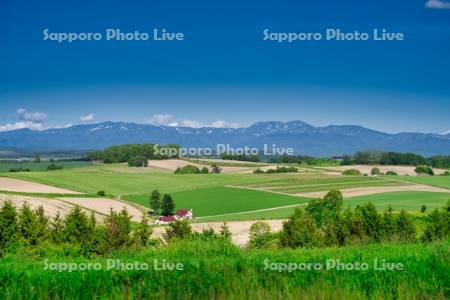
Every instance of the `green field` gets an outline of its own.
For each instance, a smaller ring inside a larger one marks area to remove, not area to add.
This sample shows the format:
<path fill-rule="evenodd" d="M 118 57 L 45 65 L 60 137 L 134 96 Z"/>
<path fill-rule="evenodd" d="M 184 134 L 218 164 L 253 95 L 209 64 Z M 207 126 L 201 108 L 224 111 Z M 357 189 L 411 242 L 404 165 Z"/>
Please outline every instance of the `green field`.
<path fill-rule="evenodd" d="M 332 176 L 326 176 L 328 177 L 310 178 L 303 178 L 299 177 L 293 178 L 279 178 L 262 183 L 252 184 L 244 184 L 243 186 L 277 192 L 292 194 L 312 192 L 323 191 L 328 191 L 334 189 L 344 189 L 360 187 L 394 186 L 402 185 L 406 185 L 407 183 L 380 178 L 356 176 L 349 177 L 345 176 L 340 177 Z"/>
<path fill-rule="evenodd" d="M 82 161 L 60 162 L 56 162 L 42 161 L 41 163 L 27 162 L 13 162 L 15 161 L 1 162 L 0 160 L 0 172 L 9 172 L 10 169 L 16 169 L 18 168 L 29 169 L 32 171 L 45 171 L 47 167 L 51 164 L 63 165 L 65 169 L 70 169 L 84 167 L 91 165 L 91 163 Z"/>
<path fill-rule="evenodd" d="M 4 172 L 0 175 L 28 180 L 87 193 L 91 195 L 102 189 L 109 195 L 122 196 L 124 200 L 137 203 L 148 207 L 148 197 L 152 190 L 156 189 L 163 193 L 170 193 L 175 200 L 177 208 L 192 208 L 197 217 L 209 216 L 208 220 L 219 220 L 271 219 L 285 218 L 293 212 L 293 208 L 281 208 L 273 210 L 253 212 L 257 210 L 306 203 L 309 199 L 283 195 L 360 187 L 367 187 L 405 185 L 405 181 L 450 188 L 450 177 L 440 176 L 428 177 L 396 176 L 392 178 L 379 178 L 359 176 L 333 176 L 322 174 L 291 173 L 287 174 L 218 174 L 176 175 L 167 170 L 155 168 L 130 168 L 125 164 L 104 164 L 90 165 L 76 162 L 66 163 L 67 169 L 55 171 L 42 171 L 15 173 Z M 394 192 L 345 199 L 345 202 L 353 206 L 371 201 L 380 209 L 384 209 L 390 204 L 397 210 L 404 209 L 417 212 L 424 203 L 429 209 L 440 206 L 449 198 L 445 193 L 415 192 Z M 45 169 L 46 163 L 28 163 Z M 243 186 L 251 189 L 226 188 L 227 186 Z"/>
<path fill-rule="evenodd" d="M 394 179 L 399 179 L 405 181 L 420 184 L 422 184 L 449 189 L 450 189 L 450 176 L 395 176 Z"/>
<path fill-rule="evenodd" d="M 171 194 L 176 204 L 177 208 L 184 208 L 193 209 L 194 213 L 197 217 L 210 216 L 263 209 L 275 207 L 307 203 L 310 199 L 285 195 L 270 193 L 259 191 L 246 189 L 220 187 L 216 188 L 200 189 L 181 192 L 176 192 Z M 122 198 L 128 201 L 138 203 L 148 207 L 149 195 L 136 195 L 134 196 L 126 196 Z"/>
<path fill-rule="evenodd" d="M 269 210 L 262 211 L 246 212 L 230 214 L 216 216 L 204 217 L 195 220 L 198 222 L 211 222 L 234 221 L 259 220 L 286 219 L 293 214 L 296 207 L 304 207 L 304 205 L 297 206 L 277 208 Z"/>
<path fill-rule="evenodd" d="M 419 211 L 422 205 L 426 205 L 427 209 L 432 209 L 444 206 L 447 201 L 450 200 L 450 193 L 421 192 L 419 191 L 411 191 L 409 192 L 398 192 L 384 193 L 348 198 L 344 200 L 344 204 L 353 206 L 360 205 L 369 202 L 371 202 L 379 209 L 385 210 L 390 205 L 396 210 Z"/>

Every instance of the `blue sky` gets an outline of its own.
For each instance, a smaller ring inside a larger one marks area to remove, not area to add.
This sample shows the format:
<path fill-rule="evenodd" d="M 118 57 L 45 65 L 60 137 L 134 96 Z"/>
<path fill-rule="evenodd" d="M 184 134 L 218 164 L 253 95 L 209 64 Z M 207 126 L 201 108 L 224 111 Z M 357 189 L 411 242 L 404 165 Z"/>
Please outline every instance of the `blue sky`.
<path fill-rule="evenodd" d="M 77 1 L 19 1 L 0 2 L 0 130 L 28 127 L 38 129 L 86 122 L 117 121 L 145 122 L 198 126 L 244 126 L 261 120 L 301 120 L 317 125 L 340 124 L 356 124 L 389 132 L 412 131 L 442 133 L 450 129 L 450 3 L 438 0 L 387 1 L 245 1 L 146 1 L 92 1 L 88 3 Z M 105 28 L 118 28 L 125 32 L 132 31 L 151 32 L 155 27 L 185 33 L 185 40 L 176 42 L 136 41 L 98 41 L 63 43 L 44 41 L 42 31 L 47 28 L 52 32 L 103 32 Z M 370 32 L 376 28 L 405 33 L 405 40 L 392 42 L 358 41 L 307 41 L 288 44 L 264 41 L 262 31 L 267 28 L 274 32 L 321 32 L 328 28 L 340 28 L 346 32 Z"/>

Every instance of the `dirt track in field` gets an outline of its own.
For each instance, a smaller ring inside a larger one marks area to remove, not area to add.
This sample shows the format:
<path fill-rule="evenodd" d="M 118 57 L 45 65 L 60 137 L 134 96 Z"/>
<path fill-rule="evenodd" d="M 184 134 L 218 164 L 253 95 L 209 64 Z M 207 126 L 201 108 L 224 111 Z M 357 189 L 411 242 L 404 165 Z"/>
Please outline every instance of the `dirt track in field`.
<path fill-rule="evenodd" d="M 51 186 L 43 184 L 36 183 L 28 181 L 4 177 L 0 177 L 0 191 L 20 192 L 25 193 L 41 193 L 64 194 L 81 194 L 77 192 L 61 188 Z"/>
<path fill-rule="evenodd" d="M 43 207 L 47 216 L 53 218 L 57 215 L 58 211 L 62 217 L 68 214 L 70 210 L 74 208 L 74 205 L 65 202 L 60 200 L 54 199 L 25 196 L 11 195 L 6 195 L 0 194 L 0 203 L 2 206 L 5 201 L 11 201 L 16 208 L 16 209 L 20 209 L 26 202 L 32 209 L 36 209 L 40 206 Z M 96 219 L 102 219 L 102 215 L 96 214 Z M 89 210 L 83 209 L 84 213 L 90 214 L 91 212 Z"/>
<path fill-rule="evenodd" d="M 232 234 L 232 239 L 233 243 L 240 246 L 244 246 L 248 243 L 250 235 L 250 226 L 259 221 L 231 221 L 226 223 L 229 229 Z M 214 229 L 216 232 L 220 232 L 223 222 L 209 222 L 205 223 L 195 223 L 191 224 L 192 228 L 195 232 L 202 232 L 202 230 L 210 228 Z M 284 220 L 263 220 L 271 226 L 272 231 L 281 231 Z M 163 226 L 154 228 L 153 237 L 161 238 L 165 232 L 167 227 Z"/>
<path fill-rule="evenodd" d="M 133 221 L 139 222 L 141 220 L 143 213 L 142 211 L 131 205 L 121 201 L 113 199 L 97 198 L 60 198 L 56 200 L 59 200 L 85 208 L 89 210 L 95 211 L 101 214 L 108 215 L 111 209 L 118 212 L 125 208 L 131 216 Z"/>

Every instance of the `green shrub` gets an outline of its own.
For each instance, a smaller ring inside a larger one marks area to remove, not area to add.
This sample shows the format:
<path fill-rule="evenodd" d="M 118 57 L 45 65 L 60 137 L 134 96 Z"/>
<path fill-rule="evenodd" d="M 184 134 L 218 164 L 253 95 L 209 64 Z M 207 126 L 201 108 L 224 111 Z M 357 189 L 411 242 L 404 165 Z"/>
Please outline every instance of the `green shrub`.
<path fill-rule="evenodd" d="M 356 176 L 361 175 L 361 172 L 359 170 L 355 169 L 348 169 L 342 172 L 343 175 Z"/>
<path fill-rule="evenodd" d="M 392 171 L 388 171 L 387 170 L 386 175 L 390 176 L 394 176 L 398 175 L 396 172 Z"/>
<path fill-rule="evenodd" d="M 148 160 L 146 157 L 142 156 L 134 156 L 128 159 L 128 166 L 133 167 L 147 167 L 148 165 Z"/>
<path fill-rule="evenodd" d="M 201 172 L 199 168 L 195 166 L 191 165 L 187 165 L 185 166 L 180 168 L 180 167 L 175 170 L 174 174 L 200 174 Z"/>
<path fill-rule="evenodd" d="M 381 172 L 379 168 L 375 167 L 373 169 L 372 167 L 371 174 L 372 175 L 376 176 L 377 175 L 381 175 Z"/>
<path fill-rule="evenodd" d="M 97 196 L 104 197 L 106 196 L 106 192 L 103 190 L 101 190 L 97 192 Z"/>
<path fill-rule="evenodd" d="M 434 172 L 432 168 L 428 166 L 418 166 L 415 168 L 415 172 L 420 175 L 423 174 L 434 175 Z"/>
<path fill-rule="evenodd" d="M 64 168 L 64 166 L 62 165 L 58 165 L 53 163 L 49 165 L 48 165 L 46 169 L 48 170 L 46 171 L 59 170 L 60 170 Z"/>

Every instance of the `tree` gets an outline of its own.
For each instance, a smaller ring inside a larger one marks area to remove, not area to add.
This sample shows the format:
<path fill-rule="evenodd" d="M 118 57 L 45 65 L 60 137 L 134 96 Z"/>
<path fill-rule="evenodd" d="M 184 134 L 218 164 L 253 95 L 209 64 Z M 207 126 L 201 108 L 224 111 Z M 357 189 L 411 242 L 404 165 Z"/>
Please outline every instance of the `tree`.
<path fill-rule="evenodd" d="M 38 154 L 36 154 L 33 162 L 36 163 L 40 163 L 41 161 L 40 155 Z"/>
<path fill-rule="evenodd" d="M 228 240 L 230 240 L 232 235 L 231 231 L 230 231 L 228 226 L 226 222 L 224 222 L 221 227 L 220 235 L 224 238 Z"/>
<path fill-rule="evenodd" d="M 38 224 L 37 217 L 31 209 L 29 205 L 25 202 L 21 208 L 19 212 L 18 219 L 18 231 L 21 239 L 26 243 L 33 245 L 37 244 L 38 240 Z"/>
<path fill-rule="evenodd" d="M 316 246 L 320 244 L 320 236 L 316 226 L 313 218 L 309 214 L 304 212 L 299 208 L 297 208 L 294 213 L 289 219 L 288 221 L 283 224 L 283 229 L 280 236 L 280 241 L 282 246 L 287 247 L 294 248 L 303 247 L 310 248 Z"/>
<path fill-rule="evenodd" d="M 209 171 L 207 167 L 203 167 L 200 172 L 203 174 L 209 174 Z"/>
<path fill-rule="evenodd" d="M 64 219 L 64 225 L 62 233 L 62 237 L 63 241 L 76 244 L 81 244 L 89 242 L 92 235 L 91 227 L 89 223 L 88 217 L 86 215 L 79 206 L 74 207 Z"/>
<path fill-rule="evenodd" d="M 158 190 L 153 190 L 150 197 L 150 206 L 153 211 L 153 212 L 155 216 L 160 208 L 161 204 L 160 200 L 161 196 Z"/>
<path fill-rule="evenodd" d="M 63 220 L 61 219 L 60 212 L 58 211 L 53 221 L 51 222 L 50 227 L 50 235 L 51 239 L 54 243 L 59 244 L 61 243 L 63 238 L 62 235 L 64 225 L 63 224 Z"/>
<path fill-rule="evenodd" d="M 415 168 L 415 172 L 420 175 L 425 174 L 434 176 L 434 172 L 432 168 L 428 166 L 420 165 L 422 166 L 418 166 Z"/>
<path fill-rule="evenodd" d="M 270 226 L 267 222 L 260 221 L 253 224 L 252 225 L 250 229 L 250 247 L 253 248 L 263 248 L 270 240 L 271 227 Z"/>
<path fill-rule="evenodd" d="M 367 237 L 372 240 L 377 242 L 381 240 L 382 234 L 382 224 L 381 219 L 374 205 L 370 202 L 356 209 L 360 211 L 362 218 L 364 231 Z"/>
<path fill-rule="evenodd" d="M 0 211 L 0 252 L 1 252 L 8 248 L 11 244 L 15 242 L 17 238 L 17 213 L 15 208 L 10 201 L 5 201 Z"/>
<path fill-rule="evenodd" d="M 147 247 L 149 243 L 152 232 L 151 226 L 148 223 L 148 222 L 147 218 L 143 215 L 141 221 L 133 233 L 133 240 L 135 245 L 142 247 Z"/>
<path fill-rule="evenodd" d="M 340 212 L 342 208 L 343 202 L 343 197 L 341 192 L 337 190 L 331 190 L 325 195 L 323 199 L 314 199 L 310 201 L 306 209 L 306 210 L 314 219 L 318 227 L 322 226 L 326 219 L 336 219 Z"/>
<path fill-rule="evenodd" d="M 381 172 L 379 168 L 375 167 L 371 169 L 371 175 L 377 176 L 381 174 Z"/>
<path fill-rule="evenodd" d="M 425 213 L 427 209 L 426 205 L 422 205 L 421 208 L 420 212 L 421 210 L 421 213 Z"/>
<path fill-rule="evenodd" d="M 403 242 L 411 242 L 415 241 L 415 239 L 416 233 L 414 224 L 410 216 L 409 216 L 403 209 L 397 217 L 396 224 L 396 226 L 398 239 Z"/>
<path fill-rule="evenodd" d="M 169 224 L 169 226 L 166 230 L 166 234 L 164 235 L 165 239 L 169 242 L 171 241 L 178 240 L 186 239 L 190 237 L 192 233 L 192 229 L 188 222 L 186 220 L 182 220 L 182 221 L 179 220 L 177 221 Z"/>
<path fill-rule="evenodd" d="M 137 156 L 130 157 L 127 162 L 130 167 L 148 167 L 148 159 L 145 157 L 141 155 L 137 155 Z"/>
<path fill-rule="evenodd" d="M 167 216 L 169 216 L 174 214 L 175 204 L 171 196 L 167 194 L 166 193 L 163 197 L 162 203 L 161 205 L 162 215 Z"/>
<path fill-rule="evenodd" d="M 223 168 L 221 168 L 216 164 L 215 163 L 211 165 L 212 168 L 211 173 L 217 174 L 221 173 L 222 169 Z"/>

